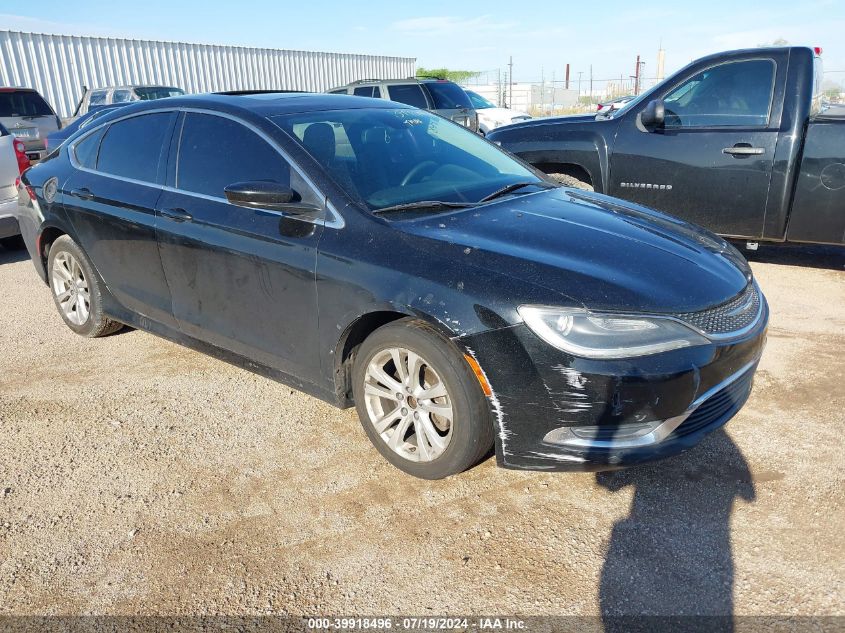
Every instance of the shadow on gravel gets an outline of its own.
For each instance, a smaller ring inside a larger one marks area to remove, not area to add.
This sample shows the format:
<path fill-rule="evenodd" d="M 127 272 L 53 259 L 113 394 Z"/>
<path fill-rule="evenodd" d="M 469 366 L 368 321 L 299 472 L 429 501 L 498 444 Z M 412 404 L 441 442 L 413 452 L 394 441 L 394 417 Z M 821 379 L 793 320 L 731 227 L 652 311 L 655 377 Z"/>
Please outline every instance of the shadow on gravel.
<path fill-rule="evenodd" d="M 24 248 L 10 250 L 4 247 L 0 246 L 0 265 L 11 263 L 15 263 L 27 260 L 29 259 L 28 251 Z"/>
<path fill-rule="evenodd" d="M 739 248 L 749 262 L 755 262 L 804 267 L 827 269 L 845 271 L 845 247 L 841 246 L 809 245 L 761 245 L 758 251 L 749 251 Z"/>
<path fill-rule="evenodd" d="M 695 449 L 681 456 L 654 465 L 596 474 L 597 483 L 612 492 L 633 486 L 633 500 L 629 515 L 614 526 L 601 575 L 599 597 L 602 617 L 606 632 L 701 630 L 731 631 L 733 627 L 733 593 L 734 571 L 731 546 L 730 520 L 735 498 L 754 501 L 755 491 L 751 472 L 739 449 L 723 430 L 718 430 Z M 712 616 L 703 619 L 689 616 Z M 672 616 L 655 618 L 647 616 Z"/>

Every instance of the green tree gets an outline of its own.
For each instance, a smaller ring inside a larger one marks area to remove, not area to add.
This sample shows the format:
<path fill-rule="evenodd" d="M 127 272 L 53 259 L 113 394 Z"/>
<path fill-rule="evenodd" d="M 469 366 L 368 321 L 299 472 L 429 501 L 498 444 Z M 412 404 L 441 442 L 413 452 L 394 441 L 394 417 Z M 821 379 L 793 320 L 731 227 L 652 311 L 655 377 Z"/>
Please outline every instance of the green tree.
<path fill-rule="evenodd" d="M 429 68 L 419 67 L 416 72 L 416 77 L 435 77 L 450 80 L 457 83 L 463 82 L 480 74 L 476 71 L 460 70 L 450 70 L 446 68 Z"/>

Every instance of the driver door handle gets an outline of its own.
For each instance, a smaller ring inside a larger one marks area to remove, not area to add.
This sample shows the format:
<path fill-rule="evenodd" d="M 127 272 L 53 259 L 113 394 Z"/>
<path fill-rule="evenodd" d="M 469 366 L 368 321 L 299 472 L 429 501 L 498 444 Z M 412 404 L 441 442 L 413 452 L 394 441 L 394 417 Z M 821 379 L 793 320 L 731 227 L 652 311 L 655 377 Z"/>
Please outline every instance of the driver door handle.
<path fill-rule="evenodd" d="M 722 153 L 740 157 L 756 155 L 761 155 L 765 153 L 765 148 L 759 147 L 754 147 L 746 143 L 739 143 L 731 147 L 727 147 L 722 150 Z"/>
<path fill-rule="evenodd" d="M 192 217 L 184 208 L 167 208 L 160 211 L 161 216 L 177 222 L 192 221 Z"/>

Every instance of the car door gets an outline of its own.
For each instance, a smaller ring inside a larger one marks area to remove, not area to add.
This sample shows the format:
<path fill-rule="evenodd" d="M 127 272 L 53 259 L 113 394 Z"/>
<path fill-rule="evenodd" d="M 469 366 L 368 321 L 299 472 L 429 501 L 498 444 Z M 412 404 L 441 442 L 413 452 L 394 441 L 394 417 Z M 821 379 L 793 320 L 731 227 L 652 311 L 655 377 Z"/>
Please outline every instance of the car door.
<path fill-rule="evenodd" d="M 294 217 L 278 211 L 236 206 L 225 200 L 224 187 L 238 182 L 268 180 L 288 185 L 306 201 L 323 206 L 326 200 L 291 165 L 267 136 L 243 121 L 214 113 L 187 111 L 180 122 L 178 150 L 172 156 L 171 185 L 159 201 L 160 222 L 158 233 L 161 254 L 173 300 L 173 311 L 183 333 L 314 383 L 319 376 L 315 271 L 317 245 L 323 228 L 321 219 Z"/>
<path fill-rule="evenodd" d="M 113 296 L 129 310 L 170 326 L 176 326 L 171 311 L 170 295 L 159 254 L 155 233 L 156 207 L 163 186 L 167 153 L 177 113 L 170 111 L 159 111 L 125 118 L 97 128 L 74 142 L 69 149 L 70 158 L 75 168 L 63 185 L 64 203 L 80 244 L 91 259 Z"/>
<path fill-rule="evenodd" d="M 609 193 L 677 216 L 728 236 L 753 238 L 762 236 L 770 181 L 778 136 L 782 95 L 775 95 L 776 78 L 784 73 L 786 64 L 778 64 L 774 58 L 753 56 L 693 70 L 691 74 L 651 97 L 664 99 L 665 120 L 662 126 L 644 127 L 639 116 L 645 103 L 625 114 L 619 128 L 611 156 Z"/>

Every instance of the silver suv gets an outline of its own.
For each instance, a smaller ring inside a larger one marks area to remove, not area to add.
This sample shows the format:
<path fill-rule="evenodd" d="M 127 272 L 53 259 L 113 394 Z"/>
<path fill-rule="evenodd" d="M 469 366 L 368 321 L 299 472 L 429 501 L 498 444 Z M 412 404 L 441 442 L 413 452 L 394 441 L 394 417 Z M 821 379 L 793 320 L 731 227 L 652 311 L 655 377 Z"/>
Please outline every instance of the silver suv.
<path fill-rule="evenodd" d="M 352 95 L 385 99 L 429 110 L 477 132 L 479 128 L 477 114 L 463 89 L 452 81 L 432 78 L 421 79 L 410 78 L 402 80 L 388 80 L 370 79 L 356 81 L 346 86 L 332 89 L 330 93 Z"/>
<path fill-rule="evenodd" d="M 10 87 L 1 87 L 0 92 L 0 125 L 4 126 L 10 133 L 23 142 L 25 151 L 30 160 L 36 161 L 41 159 L 46 149 L 45 140 L 47 135 L 61 128 L 61 121 L 52 108 L 36 90 L 30 88 Z"/>
<path fill-rule="evenodd" d="M 183 95 L 186 93 L 182 89 L 174 87 L 149 85 L 125 85 L 100 88 L 90 90 L 86 88 L 84 93 L 74 113 L 74 118 L 85 114 L 90 110 L 106 105 L 125 103 L 136 101 L 143 101 Z"/>

